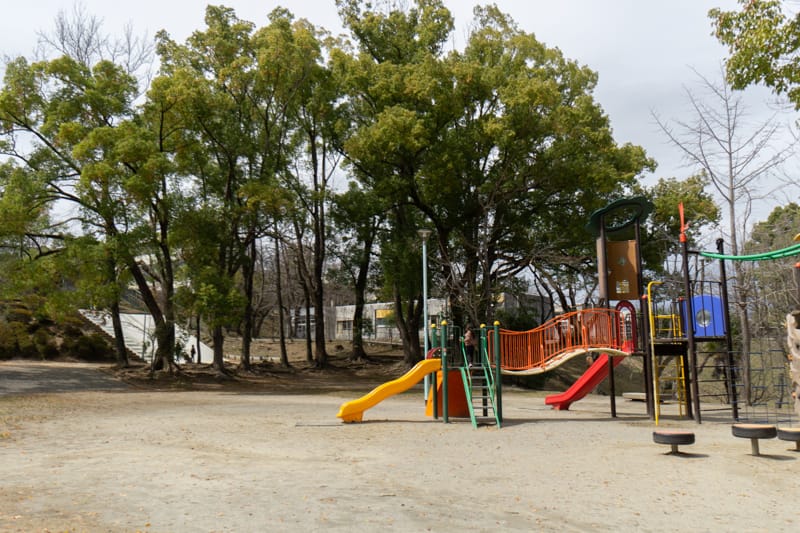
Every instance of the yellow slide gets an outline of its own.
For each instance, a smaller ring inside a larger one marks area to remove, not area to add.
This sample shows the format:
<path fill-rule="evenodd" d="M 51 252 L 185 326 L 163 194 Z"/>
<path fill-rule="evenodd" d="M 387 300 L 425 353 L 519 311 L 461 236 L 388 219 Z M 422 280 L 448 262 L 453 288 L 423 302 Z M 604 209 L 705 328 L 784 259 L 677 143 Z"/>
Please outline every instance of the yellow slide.
<path fill-rule="evenodd" d="M 419 362 L 410 370 L 399 378 L 382 384 L 361 398 L 344 403 L 341 407 L 337 416 L 344 422 L 361 422 L 364 411 L 376 405 L 390 396 L 404 392 L 423 379 L 427 375 L 441 369 L 441 361 L 438 357 L 434 359 L 426 359 Z"/>

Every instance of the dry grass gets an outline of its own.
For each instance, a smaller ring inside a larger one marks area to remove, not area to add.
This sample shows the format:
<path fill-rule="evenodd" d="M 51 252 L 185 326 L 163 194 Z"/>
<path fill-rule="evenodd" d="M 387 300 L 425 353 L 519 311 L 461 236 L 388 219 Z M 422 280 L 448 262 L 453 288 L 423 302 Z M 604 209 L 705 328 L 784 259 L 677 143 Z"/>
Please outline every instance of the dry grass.
<path fill-rule="evenodd" d="M 211 360 L 198 363 L 180 362 L 178 372 L 157 372 L 152 378 L 147 367 L 143 362 L 135 362 L 128 368 L 107 370 L 120 379 L 138 388 L 148 390 L 235 390 L 295 392 L 300 393 L 351 390 L 368 390 L 387 380 L 402 374 L 406 370 L 401 351 L 397 346 L 379 345 L 367 345 L 367 359 L 358 361 L 351 360 L 351 343 L 339 341 L 328 344 L 328 365 L 322 370 L 307 360 L 305 343 L 296 341 L 287 343 L 287 355 L 289 366 L 280 365 L 280 347 L 277 341 L 261 339 L 254 341 L 251 350 L 251 371 L 244 371 L 237 362 L 241 353 L 241 346 L 238 339 L 228 339 L 225 348 L 227 360 L 225 374 L 211 367 Z"/>

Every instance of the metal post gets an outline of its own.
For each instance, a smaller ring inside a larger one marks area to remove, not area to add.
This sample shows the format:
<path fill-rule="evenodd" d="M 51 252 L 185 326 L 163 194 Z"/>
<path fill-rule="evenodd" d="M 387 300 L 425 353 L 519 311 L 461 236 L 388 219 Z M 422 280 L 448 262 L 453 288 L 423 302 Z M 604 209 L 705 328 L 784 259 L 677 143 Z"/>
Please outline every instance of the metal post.
<path fill-rule="evenodd" d="M 439 415 L 438 410 L 438 388 L 436 385 L 435 375 L 434 377 L 432 387 L 433 399 L 432 397 L 433 415 L 433 419 L 438 419 Z M 436 328 L 435 324 L 431 324 L 430 326 L 432 338 L 432 344 L 435 346 L 438 342 L 436 334 Z"/>
<path fill-rule="evenodd" d="M 427 357 L 429 349 L 428 334 L 428 297 L 427 274 L 427 240 L 431 234 L 431 230 L 425 229 L 419 229 L 418 233 L 422 240 L 422 268 L 423 290 L 423 323 L 424 349 L 423 358 Z M 430 378 L 427 374 L 424 379 L 424 401 L 427 402 L 430 386 Z"/>
<path fill-rule="evenodd" d="M 486 369 L 491 373 L 491 368 L 487 351 L 488 347 L 487 328 L 485 323 L 481 323 L 480 328 L 478 350 L 478 360 L 481 368 Z M 482 387 L 482 412 L 484 417 L 488 416 L 488 402 L 487 395 L 490 394 L 489 387 L 491 380 L 487 380 Z M 496 388 L 491 392 L 496 392 Z"/>
<path fill-rule="evenodd" d="M 654 397 L 655 391 L 653 379 L 654 366 L 653 362 L 655 358 L 653 352 L 653 347 L 651 344 L 651 336 L 655 334 L 650 327 L 650 302 L 646 291 L 640 298 L 640 314 L 642 318 L 642 332 L 641 339 L 643 344 L 644 358 L 643 364 L 645 391 L 645 395 L 647 407 L 647 413 L 651 420 L 655 420 L 656 415 L 655 401 Z"/>
<path fill-rule="evenodd" d="M 610 292 L 608 288 L 608 262 L 606 241 L 607 237 L 605 230 L 605 216 L 601 214 L 599 228 L 598 247 L 598 263 L 599 285 L 600 296 L 604 308 L 610 308 L 609 302 Z M 616 413 L 614 366 L 613 357 L 609 353 L 608 361 L 609 394 L 611 417 L 615 419 Z"/>
<path fill-rule="evenodd" d="M 733 353 L 733 342 L 732 337 L 727 286 L 727 276 L 725 263 L 725 259 L 720 259 L 721 293 L 723 301 L 723 318 L 725 326 L 726 345 L 727 355 L 727 370 L 725 378 L 728 380 L 728 390 L 729 400 L 732 406 L 732 413 L 734 421 L 739 421 L 735 363 Z M 724 242 L 722 238 L 716 240 L 718 254 L 724 254 Z"/>
<path fill-rule="evenodd" d="M 499 332 L 500 322 L 495 319 L 493 326 L 494 342 L 493 342 L 495 366 L 496 408 L 497 419 L 502 423 L 503 419 L 502 410 L 502 370 L 500 348 L 500 337 Z"/>
<path fill-rule="evenodd" d="M 637 280 L 639 301 L 641 305 L 639 316 L 647 325 L 641 329 L 642 332 L 641 339 L 634 337 L 634 346 L 641 342 L 640 346 L 646 345 L 648 348 L 644 350 L 643 366 L 644 382 L 647 384 L 652 384 L 652 359 L 649 353 L 649 340 L 646 336 L 646 332 L 649 328 L 649 318 L 646 312 L 641 312 L 644 308 L 645 288 L 643 272 L 643 263 L 641 253 L 641 220 L 638 218 L 635 227 L 635 253 L 637 265 Z M 653 392 L 650 386 L 645 385 L 645 391 L 646 407 L 648 415 L 654 419 L 654 409 Z"/>
<path fill-rule="evenodd" d="M 447 346 L 447 321 L 443 320 L 441 323 L 440 340 L 441 353 L 442 383 L 442 401 L 443 419 L 444 423 L 449 423 L 448 396 L 448 367 L 447 360 L 448 358 L 446 344 Z"/>
<path fill-rule="evenodd" d="M 692 407 L 694 407 L 694 418 L 698 424 L 701 423 L 701 417 L 699 399 L 699 388 L 697 372 L 697 356 L 695 347 L 694 332 L 694 315 L 688 257 L 688 243 L 684 233 L 681 234 L 682 254 L 682 262 L 684 282 L 684 290 L 686 297 L 685 303 L 686 317 L 685 321 L 686 325 L 686 333 L 689 368 L 690 387 L 687 388 L 687 411 L 689 416 L 692 417 Z M 686 373 L 685 367 L 683 372 Z"/>

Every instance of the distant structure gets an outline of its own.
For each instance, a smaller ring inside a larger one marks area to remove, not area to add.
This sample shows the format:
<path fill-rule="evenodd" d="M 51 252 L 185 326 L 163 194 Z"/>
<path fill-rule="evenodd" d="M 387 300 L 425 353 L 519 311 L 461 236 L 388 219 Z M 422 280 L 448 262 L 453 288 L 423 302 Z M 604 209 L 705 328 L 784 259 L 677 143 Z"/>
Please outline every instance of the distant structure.
<path fill-rule="evenodd" d="M 394 305 L 390 302 L 377 302 L 364 305 L 364 339 L 386 342 L 400 341 L 400 335 L 394 321 Z M 330 306 L 325 310 L 326 336 L 329 340 L 352 340 L 355 305 Z M 550 318 L 549 311 L 551 307 L 549 299 L 534 295 L 525 295 L 521 297 L 503 293 L 496 299 L 495 310 L 511 311 L 522 307 L 534 311 L 532 314 L 539 324 Z M 432 298 L 427 301 L 430 323 L 440 323 L 447 315 L 447 303 L 445 299 Z M 305 337 L 306 320 L 305 309 L 298 309 L 291 316 L 291 336 L 297 338 Z M 312 309 L 312 314 L 308 322 L 313 331 L 315 322 Z"/>

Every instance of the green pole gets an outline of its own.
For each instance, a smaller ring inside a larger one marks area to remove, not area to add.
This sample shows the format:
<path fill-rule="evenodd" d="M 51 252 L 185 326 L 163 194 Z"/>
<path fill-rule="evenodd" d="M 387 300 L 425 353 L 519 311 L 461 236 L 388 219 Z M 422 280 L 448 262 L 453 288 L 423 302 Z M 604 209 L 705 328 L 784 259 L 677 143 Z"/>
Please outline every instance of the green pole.
<path fill-rule="evenodd" d="M 447 321 L 443 320 L 441 323 L 440 337 L 442 378 L 442 391 L 443 419 L 444 423 L 449 423 L 448 394 L 448 372 L 446 344 L 447 334 Z"/>
<path fill-rule="evenodd" d="M 496 407 L 498 420 L 502 423 L 502 373 L 500 351 L 500 336 L 499 331 L 500 321 L 495 320 L 493 324 L 494 341 L 493 345 L 494 349 L 495 369 L 496 374 L 495 377 Z"/>
<path fill-rule="evenodd" d="M 432 384 L 433 390 L 433 396 L 432 400 L 433 404 L 433 418 L 437 420 L 439 416 L 438 411 L 438 388 L 435 377 Z M 430 326 L 432 333 L 431 332 L 432 340 L 431 338 L 432 346 L 436 346 L 439 342 L 437 338 L 437 332 L 435 324 L 431 324 Z"/>
<path fill-rule="evenodd" d="M 480 323 L 480 336 L 479 355 L 481 364 L 484 365 L 489 363 L 488 358 L 488 348 L 487 327 L 485 323 Z"/>
<path fill-rule="evenodd" d="M 480 323 L 480 336 L 478 354 L 481 368 L 483 372 L 491 373 L 491 367 L 488 355 L 488 350 L 487 327 L 485 323 Z M 488 415 L 487 392 L 490 392 L 490 386 L 491 386 L 495 389 L 491 391 L 493 394 L 496 390 L 492 382 L 494 380 L 487 380 L 487 381 L 482 389 L 482 394 L 483 398 L 482 403 L 482 413 L 485 418 Z"/>

